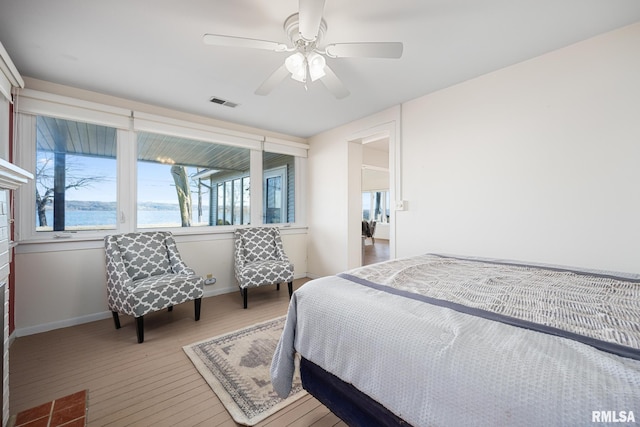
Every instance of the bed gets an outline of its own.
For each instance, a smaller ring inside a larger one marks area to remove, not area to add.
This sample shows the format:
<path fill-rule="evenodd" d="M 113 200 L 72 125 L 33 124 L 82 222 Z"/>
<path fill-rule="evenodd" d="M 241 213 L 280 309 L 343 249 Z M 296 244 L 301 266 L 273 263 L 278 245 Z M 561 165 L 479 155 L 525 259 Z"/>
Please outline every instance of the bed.
<path fill-rule="evenodd" d="M 288 396 L 294 371 L 299 359 L 303 386 L 350 426 L 399 425 L 426 426 L 479 425 L 580 425 L 602 422 L 640 422 L 640 275 L 573 269 L 556 266 L 519 264 L 507 261 L 428 254 L 370 265 L 337 275 L 310 281 L 295 292 L 289 306 L 286 323 L 271 364 L 272 383 L 279 396 Z"/>

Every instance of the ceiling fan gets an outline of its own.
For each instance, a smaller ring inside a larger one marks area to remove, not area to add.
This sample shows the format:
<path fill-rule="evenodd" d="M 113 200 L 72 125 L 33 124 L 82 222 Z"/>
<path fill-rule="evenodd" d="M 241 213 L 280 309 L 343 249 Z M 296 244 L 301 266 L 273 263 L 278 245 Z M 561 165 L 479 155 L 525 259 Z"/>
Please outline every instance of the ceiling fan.
<path fill-rule="evenodd" d="M 404 45 L 400 42 L 370 42 L 340 43 L 332 44 L 322 47 L 321 43 L 327 28 L 326 23 L 322 17 L 325 0 L 299 0 L 299 11 L 286 19 L 284 23 L 284 29 L 291 42 L 291 46 L 278 42 L 215 34 L 204 34 L 203 39 L 204 43 L 210 45 L 260 49 L 278 52 L 293 52 L 278 69 L 269 76 L 255 92 L 258 95 L 267 95 L 281 82 L 288 76 L 302 83 L 306 86 L 309 80 L 313 81 L 320 80 L 324 85 L 337 99 L 341 99 L 349 95 L 349 91 L 326 63 L 325 56 L 331 58 L 363 57 L 370 58 L 401 58 Z"/>

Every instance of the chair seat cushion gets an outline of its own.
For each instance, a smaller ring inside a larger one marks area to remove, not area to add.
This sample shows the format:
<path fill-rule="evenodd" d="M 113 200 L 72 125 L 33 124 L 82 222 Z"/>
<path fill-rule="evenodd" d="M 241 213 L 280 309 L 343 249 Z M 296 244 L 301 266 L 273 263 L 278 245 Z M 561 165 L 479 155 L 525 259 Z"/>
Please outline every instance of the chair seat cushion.
<path fill-rule="evenodd" d="M 292 281 L 294 273 L 294 268 L 292 264 L 285 261 L 268 260 L 266 261 L 257 261 L 245 264 L 239 271 L 238 279 L 238 283 L 241 288 L 252 287 L 268 284 L 273 284 Z"/>
<path fill-rule="evenodd" d="M 164 308 L 202 297 L 204 288 L 204 279 L 198 276 L 191 276 L 179 274 L 164 274 L 133 281 L 132 286 L 127 289 L 128 294 L 123 296 L 127 302 L 126 306 L 132 311 L 129 314 L 136 316 L 141 316 L 152 311 L 160 310 Z"/>

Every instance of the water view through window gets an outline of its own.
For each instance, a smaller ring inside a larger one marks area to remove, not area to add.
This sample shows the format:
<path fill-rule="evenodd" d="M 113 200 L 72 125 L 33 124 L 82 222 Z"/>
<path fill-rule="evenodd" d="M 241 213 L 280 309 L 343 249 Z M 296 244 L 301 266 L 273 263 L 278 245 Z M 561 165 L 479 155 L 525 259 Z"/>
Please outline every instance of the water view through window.
<path fill-rule="evenodd" d="M 246 148 L 147 132 L 137 132 L 136 137 L 137 154 L 135 185 L 136 199 L 135 214 L 136 228 L 188 227 L 234 225 L 249 225 L 251 220 L 250 150 Z M 118 188 L 117 130 L 111 127 L 41 116 L 36 119 L 36 232 L 44 232 L 116 229 L 119 223 L 134 220 L 118 210 L 117 198 Z M 268 224 L 295 222 L 295 157 L 291 155 L 263 152 L 263 179 L 262 222 Z"/>
<path fill-rule="evenodd" d="M 182 227 L 230 225 L 235 224 L 246 224 L 250 219 L 249 188 L 250 149 L 145 132 L 140 132 L 137 136 L 138 149 L 137 174 L 137 228 Z"/>
<path fill-rule="evenodd" d="M 116 129 L 108 127 L 47 117 L 39 116 L 36 120 L 36 165 L 35 169 L 36 215 L 36 232 L 102 229 L 114 229 L 117 223 L 116 206 L 117 185 L 116 180 Z"/>

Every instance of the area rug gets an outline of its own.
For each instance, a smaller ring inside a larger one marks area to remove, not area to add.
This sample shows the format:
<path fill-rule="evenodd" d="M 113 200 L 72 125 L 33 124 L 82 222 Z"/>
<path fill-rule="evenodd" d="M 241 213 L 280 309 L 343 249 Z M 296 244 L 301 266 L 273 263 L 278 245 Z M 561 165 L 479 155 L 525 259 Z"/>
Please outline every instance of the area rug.
<path fill-rule="evenodd" d="M 224 405 L 234 420 L 240 424 L 252 426 L 293 402 L 306 394 L 301 385 L 299 374 L 296 373 L 291 393 L 286 399 L 279 398 L 272 388 L 269 369 L 273 355 L 284 326 L 285 316 L 183 347 L 185 352 Z"/>

